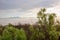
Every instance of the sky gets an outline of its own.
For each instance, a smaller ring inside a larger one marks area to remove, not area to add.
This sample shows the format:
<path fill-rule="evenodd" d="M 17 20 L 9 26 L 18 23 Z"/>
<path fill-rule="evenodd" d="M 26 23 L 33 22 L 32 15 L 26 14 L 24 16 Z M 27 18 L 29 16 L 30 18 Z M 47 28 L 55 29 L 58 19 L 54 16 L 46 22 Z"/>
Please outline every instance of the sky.
<path fill-rule="evenodd" d="M 15 17 L 36 17 L 38 15 L 36 15 L 41 8 L 46 8 L 47 10 L 47 12 L 51 12 L 56 13 L 59 17 L 60 13 L 59 15 L 60 11 L 60 0 L 0 0 L 0 18 L 4 18 Z"/>

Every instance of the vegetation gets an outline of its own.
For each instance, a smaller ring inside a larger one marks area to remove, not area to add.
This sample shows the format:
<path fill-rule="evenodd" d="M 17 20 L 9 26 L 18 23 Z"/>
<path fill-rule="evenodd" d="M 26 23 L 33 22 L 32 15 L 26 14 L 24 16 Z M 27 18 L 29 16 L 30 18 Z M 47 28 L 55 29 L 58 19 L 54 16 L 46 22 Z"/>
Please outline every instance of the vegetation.
<path fill-rule="evenodd" d="M 55 18 L 56 17 L 55 13 L 46 13 L 46 9 L 44 8 L 40 10 L 37 15 L 38 21 L 38 23 L 33 25 L 28 24 L 22 25 L 21 24 L 17 25 L 13 25 L 9 23 L 9 24 L 4 26 L 0 25 L 0 40 L 59 40 L 60 32 L 60 22 L 58 20 L 56 23 Z"/>

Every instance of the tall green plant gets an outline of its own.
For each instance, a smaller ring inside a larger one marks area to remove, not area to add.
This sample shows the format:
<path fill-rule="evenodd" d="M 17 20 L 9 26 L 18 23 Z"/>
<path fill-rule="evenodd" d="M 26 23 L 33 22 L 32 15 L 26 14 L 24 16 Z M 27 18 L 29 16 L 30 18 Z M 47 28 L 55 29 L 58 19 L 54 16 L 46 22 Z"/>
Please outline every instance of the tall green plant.
<path fill-rule="evenodd" d="M 52 35 L 50 33 L 52 32 L 54 34 L 52 29 L 51 28 L 53 28 L 54 30 L 55 26 L 54 28 L 55 18 L 56 17 L 55 13 L 46 13 L 46 9 L 44 8 L 40 10 L 37 15 L 38 21 L 39 24 L 42 29 L 44 30 L 45 34 L 45 40 L 49 40 Z M 54 31 L 57 33 L 55 29 Z M 53 35 L 55 36 L 56 35 L 58 34 Z M 56 37 L 52 37 L 54 38 Z M 53 26 L 54 27 L 52 27 L 52 26 Z M 50 35 L 50 36 L 49 37 L 49 35 Z"/>

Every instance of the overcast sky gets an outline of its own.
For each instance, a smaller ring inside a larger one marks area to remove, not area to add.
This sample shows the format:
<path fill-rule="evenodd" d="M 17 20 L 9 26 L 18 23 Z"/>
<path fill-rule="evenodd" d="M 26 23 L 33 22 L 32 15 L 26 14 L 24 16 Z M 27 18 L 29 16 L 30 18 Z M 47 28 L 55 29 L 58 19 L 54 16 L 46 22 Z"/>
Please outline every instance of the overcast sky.
<path fill-rule="evenodd" d="M 59 13 L 60 11 L 60 0 L 0 0 L 0 18 L 15 17 L 35 17 L 37 12 L 39 11 L 41 7 L 43 8 L 47 8 L 49 10 L 49 9 L 53 10 L 53 12 Z M 49 12 L 51 11 L 47 11 Z"/>

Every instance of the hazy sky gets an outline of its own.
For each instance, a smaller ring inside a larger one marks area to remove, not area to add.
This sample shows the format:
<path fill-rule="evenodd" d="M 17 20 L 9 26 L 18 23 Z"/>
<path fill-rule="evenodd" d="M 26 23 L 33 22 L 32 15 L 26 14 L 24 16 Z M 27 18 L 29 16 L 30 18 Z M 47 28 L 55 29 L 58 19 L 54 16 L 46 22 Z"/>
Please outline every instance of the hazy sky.
<path fill-rule="evenodd" d="M 13 17 L 36 17 L 36 13 L 40 10 L 41 6 L 43 8 L 47 8 L 48 10 L 48 12 L 54 12 L 58 14 L 59 16 L 60 8 L 60 0 L 0 0 L 0 18 Z"/>

